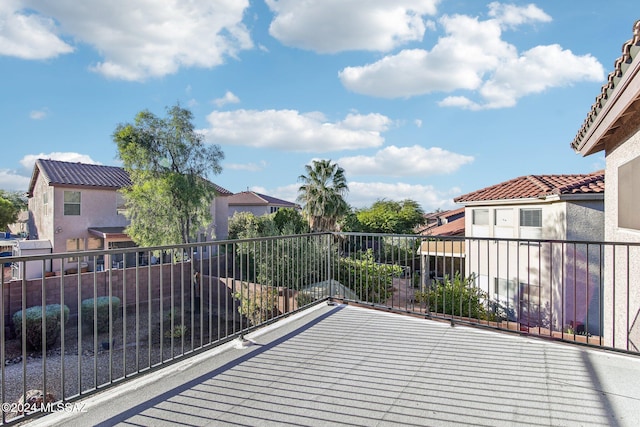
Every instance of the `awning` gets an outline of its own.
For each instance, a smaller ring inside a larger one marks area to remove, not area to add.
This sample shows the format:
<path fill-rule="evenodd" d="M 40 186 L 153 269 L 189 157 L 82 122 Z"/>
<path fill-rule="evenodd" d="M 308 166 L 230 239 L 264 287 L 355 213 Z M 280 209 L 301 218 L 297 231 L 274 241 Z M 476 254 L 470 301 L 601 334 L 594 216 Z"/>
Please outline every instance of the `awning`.
<path fill-rule="evenodd" d="M 422 242 L 420 248 L 420 255 L 427 256 L 453 257 L 464 258 L 466 254 L 465 249 L 465 242 L 462 240 L 428 240 Z"/>

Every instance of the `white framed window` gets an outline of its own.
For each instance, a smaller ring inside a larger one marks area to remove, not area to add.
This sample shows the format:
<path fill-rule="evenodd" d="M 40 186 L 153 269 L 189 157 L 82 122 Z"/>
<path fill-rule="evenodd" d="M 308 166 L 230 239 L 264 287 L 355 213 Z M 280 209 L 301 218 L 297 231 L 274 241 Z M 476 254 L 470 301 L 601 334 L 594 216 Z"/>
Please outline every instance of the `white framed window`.
<path fill-rule="evenodd" d="M 72 215 L 77 216 L 81 215 L 81 191 L 64 191 L 64 215 L 68 216 Z"/>
<path fill-rule="evenodd" d="M 640 156 L 618 167 L 618 227 L 633 230 L 640 230 L 640 215 L 637 214 L 640 207 L 640 200 L 637 196 L 640 189 Z"/>
<path fill-rule="evenodd" d="M 521 208 L 519 214 L 520 238 L 531 239 L 540 239 L 542 235 L 542 208 Z"/>
<path fill-rule="evenodd" d="M 119 215 L 125 215 L 126 213 L 126 208 L 124 196 L 119 192 L 116 192 L 116 213 Z"/>
<path fill-rule="evenodd" d="M 472 209 L 472 231 L 473 237 L 490 237 L 489 222 L 489 209 Z"/>

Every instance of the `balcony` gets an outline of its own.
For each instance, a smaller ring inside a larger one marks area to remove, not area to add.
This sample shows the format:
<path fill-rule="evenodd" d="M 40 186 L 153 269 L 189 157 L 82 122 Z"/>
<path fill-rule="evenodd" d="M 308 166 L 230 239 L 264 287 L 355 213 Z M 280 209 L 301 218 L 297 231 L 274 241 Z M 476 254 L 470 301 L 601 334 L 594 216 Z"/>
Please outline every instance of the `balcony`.
<path fill-rule="evenodd" d="M 30 414 L 4 413 L 5 425 L 29 420 L 35 425 L 190 424 L 295 425 L 634 425 L 639 416 L 640 370 L 634 321 L 638 308 L 632 297 L 635 246 L 626 244 L 485 239 L 443 239 L 357 234 L 322 234 L 125 250 L 11 258 L 11 263 L 37 263 L 43 267 L 42 279 L 3 282 L 2 351 L 2 396 L 6 409 L 19 409 L 18 400 L 38 393 L 51 401 Z M 60 323 L 59 338 L 47 349 L 44 335 L 38 351 L 28 341 L 26 308 L 52 304 L 69 308 L 69 321 Z M 45 266 L 57 266 L 62 273 L 67 258 L 84 259 L 89 271 L 45 277 Z M 124 268 L 98 271 L 96 260 L 119 255 Z M 99 297 L 119 299 L 100 314 L 96 303 L 87 312 L 85 300 Z M 15 309 L 22 310 L 22 330 L 18 341 L 12 334 Z"/>

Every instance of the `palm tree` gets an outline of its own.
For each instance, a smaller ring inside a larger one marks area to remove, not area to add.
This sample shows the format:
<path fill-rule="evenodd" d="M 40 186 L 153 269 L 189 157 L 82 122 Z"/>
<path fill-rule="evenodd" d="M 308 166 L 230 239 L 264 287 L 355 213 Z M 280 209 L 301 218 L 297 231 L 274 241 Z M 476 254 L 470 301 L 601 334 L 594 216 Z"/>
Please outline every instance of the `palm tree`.
<path fill-rule="evenodd" d="M 310 229 L 315 232 L 328 231 L 335 231 L 338 220 L 349 212 L 349 206 L 343 198 L 348 191 L 348 187 L 345 176 L 344 169 L 329 160 L 314 160 L 311 165 L 305 165 L 306 175 L 299 176 L 299 180 L 303 183 L 298 190 L 299 194 L 297 200 L 303 204 L 303 212 L 308 220 Z"/>

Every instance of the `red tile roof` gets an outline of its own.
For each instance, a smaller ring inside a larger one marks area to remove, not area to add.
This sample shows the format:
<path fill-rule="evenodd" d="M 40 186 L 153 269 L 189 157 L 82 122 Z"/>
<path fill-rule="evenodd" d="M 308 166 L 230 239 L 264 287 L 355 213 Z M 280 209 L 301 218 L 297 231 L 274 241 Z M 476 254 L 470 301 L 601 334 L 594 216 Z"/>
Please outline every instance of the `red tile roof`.
<path fill-rule="evenodd" d="M 552 195 L 585 194 L 604 193 L 604 171 L 598 171 L 590 174 L 552 175 L 532 175 L 524 176 L 460 196 L 454 199 L 456 203 L 479 201 L 542 198 Z"/>
<path fill-rule="evenodd" d="M 420 233 L 421 235 L 438 236 L 449 236 L 464 235 L 465 229 L 465 220 L 464 216 L 463 216 L 454 220 L 438 226 L 431 227 L 425 230 Z"/>
<path fill-rule="evenodd" d="M 622 45 L 622 55 L 615 61 L 614 70 L 608 75 L 607 82 L 601 87 L 601 92 L 597 97 L 580 129 L 570 146 L 576 151 L 580 151 L 585 143 L 584 138 L 588 135 L 590 127 L 596 120 L 596 118 L 607 102 L 615 88 L 621 80 L 623 75 L 627 70 L 635 57 L 640 53 L 640 19 L 634 23 L 632 30 L 633 34 L 632 38 Z"/>

